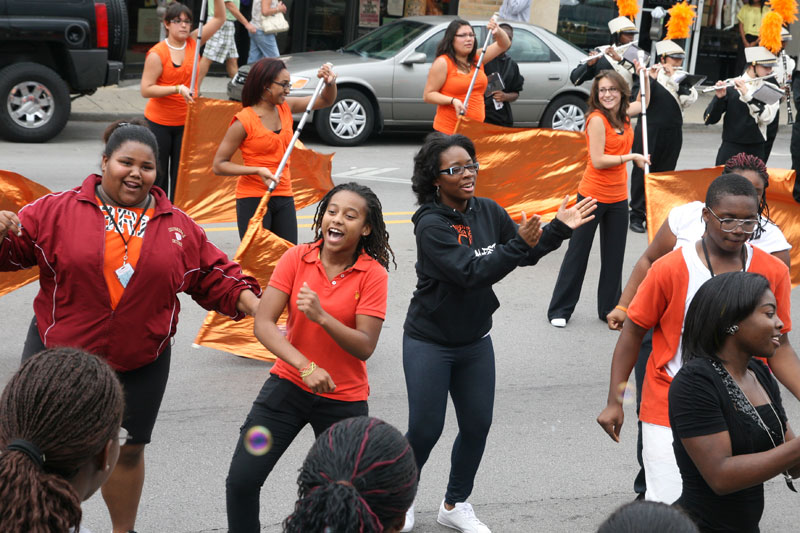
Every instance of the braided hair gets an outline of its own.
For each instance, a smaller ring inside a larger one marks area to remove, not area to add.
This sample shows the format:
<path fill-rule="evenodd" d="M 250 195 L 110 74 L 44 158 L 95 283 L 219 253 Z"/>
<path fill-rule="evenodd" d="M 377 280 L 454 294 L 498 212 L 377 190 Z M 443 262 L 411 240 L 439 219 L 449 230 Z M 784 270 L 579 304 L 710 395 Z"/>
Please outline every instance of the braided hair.
<path fill-rule="evenodd" d="M 764 189 L 758 204 L 758 211 L 759 217 L 770 221 L 769 212 L 769 208 L 766 198 L 766 190 L 769 185 L 769 176 L 766 165 L 761 159 L 754 155 L 742 152 L 733 156 L 727 160 L 724 167 L 723 174 L 739 174 L 743 171 L 751 171 L 757 173 L 764 183 Z M 763 231 L 761 222 L 752 236 L 753 240 L 759 238 Z"/>
<path fill-rule="evenodd" d="M 354 261 L 363 252 L 377 261 L 389 271 L 389 260 L 396 266 L 394 253 L 389 244 L 389 237 L 383 217 L 381 203 L 377 196 L 369 187 L 353 182 L 348 182 L 336 186 L 327 193 L 317 206 L 312 225 L 312 232 L 314 232 L 314 242 L 322 239 L 322 221 L 330 200 L 339 191 L 349 191 L 357 194 L 363 198 L 367 205 L 366 223 L 372 228 L 370 234 L 362 237 L 355 252 Z"/>
<path fill-rule="evenodd" d="M 378 419 L 369 417 L 356 417 L 341 421 L 331 426 L 317 439 L 306 458 L 298 478 L 298 499 L 293 513 L 283 521 L 284 532 L 324 533 L 378 533 L 402 526 L 406 512 L 413 502 L 417 490 L 418 474 L 413 451 L 405 437 L 394 427 Z"/>
<path fill-rule="evenodd" d="M 80 496 L 69 482 L 83 465 L 102 452 L 109 441 L 118 435 L 123 411 L 123 393 L 114 371 L 99 358 L 75 348 L 54 348 L 40 353 L 24 362 L 8 383 L 0 397 L 0 522 L 5 533 L 47 533 L 79 528 L 82 515 Z M 12 445 L 18 438 L 41 453 L 39 457 Z"/>

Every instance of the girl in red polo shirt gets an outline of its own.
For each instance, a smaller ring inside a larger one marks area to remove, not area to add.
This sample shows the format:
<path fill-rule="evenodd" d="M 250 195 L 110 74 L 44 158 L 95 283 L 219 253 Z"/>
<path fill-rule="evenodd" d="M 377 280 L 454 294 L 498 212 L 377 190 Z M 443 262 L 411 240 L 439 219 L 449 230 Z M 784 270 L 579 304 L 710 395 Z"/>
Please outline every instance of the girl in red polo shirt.
<path fill-rule="evenodd" d="M 226 483 L 228 521 L 230 533 L 260 531 L 259 514 L 260 489 L 277 461 L 303 427 L 310 423 L 317 437 L 334 423 L 345 418 L 368 415 L 367 400 L 369 389 L 365 362 L 374 352 L 385 315 L 387 299 L 388 266 L 394 255 L 389 245 L 380 202 L 370 188 L 354 183 L 337 185 L 319 203 L 312 227 L 316 240 L 288 249 L 275 268 L 255 319 L 255 336 L 278 358 L 242 427 Z M 271 445 L 266 453 L 256 454 L 248 443 L 250 436 L 265 429 L 271 434 Z M 287 334 L 284 338 L 275 323 L 287 306 L 288 310 Z"/>

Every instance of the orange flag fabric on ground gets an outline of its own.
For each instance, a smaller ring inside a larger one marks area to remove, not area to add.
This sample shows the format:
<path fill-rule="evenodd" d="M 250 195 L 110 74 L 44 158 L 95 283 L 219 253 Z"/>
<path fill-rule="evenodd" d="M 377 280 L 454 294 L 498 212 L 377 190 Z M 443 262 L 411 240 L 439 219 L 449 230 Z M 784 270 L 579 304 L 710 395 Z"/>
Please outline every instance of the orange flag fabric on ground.
<path fill-rule="evenodd" d="M 235 198 L 236 176 L 221 176 L 214 174 L 212 167 L 214 156 L 234 115 L 242 108 L 239 102 L 210 99 L 200 97 L 189 107 L 184 133 L 174 204 L 200 224 L 236 221 Z M 318 201 L 321 197 L 320 192 L 330 180 L 333 154 L 321 154 L 308 149 L 298 141 L 291 155 L 292 180 L 296 209 L 301 209 Z M 233 162 L 241 163 L 241 155 L 238 149 L 232 158 Z"/>
<path fill-rule="evenodd" d="M 18 212 L 22 207 L 51 192 L 49 189 L 16 173 L 0 170 L 0 210 Z M 0 272 L 0 297 L 38 279 L 39 271 L 37 266 L 33 268 L 14 272 Z"/>
<path fill-rule="evenodd" d="M 704 201 L 707 189 L 711 182 L 722 173 L 723 166 L 704 169 L 654 173 L 648 174 L 645 178 L 645 192 L 646 198 L 648 239 L 652 240 L 673 207 L 694 201 Z M 777 224 L 792 247 L 790 252 L 791 260 L 791 278 L 793 287 L 800 284 L 800 205 L 793 199 L 792 192 L 796 176 L 793 170 L 769 168 L 769 185 L 766 191 L 771 220 Z"/>
<path fill-rule="evenodd" d="M 547 129 L 531 129 L 509 128 L 470 120 L 462 117 L 456 127 L 456 132 L 465 135 L 473 141 L 480 166 L 479 176 L 476 186 L 476 195 L 491 198 L 503 207 L 513 219 L 519 220 L 523 211 L 528 215 L 539 214 L 545 222 L 554 217 L 565 196 L 570 195 L 570 203 L 574 203 L 578 186 L 585 170 L 588 154 L 585 134 Z"/>

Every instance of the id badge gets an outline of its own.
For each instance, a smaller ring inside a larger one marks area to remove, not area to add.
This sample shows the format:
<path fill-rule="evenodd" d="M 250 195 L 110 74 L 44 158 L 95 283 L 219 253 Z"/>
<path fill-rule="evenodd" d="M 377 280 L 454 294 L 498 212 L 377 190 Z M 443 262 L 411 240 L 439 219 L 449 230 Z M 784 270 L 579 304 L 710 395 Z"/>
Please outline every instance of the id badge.
<path fill-rule="evenodd" d="M 493 100 L 494 106 L 496 110 L 499 110 L 503 108 L 504 106 L 504 102 L 499 102 L 495 100 Z"/>
<path fill-rule="evenodd" d="M 126 288 L 134 272 L 133 268 L 130 264 L 126 263 L 119 268 L 114 271 L 121 285 Z"/>

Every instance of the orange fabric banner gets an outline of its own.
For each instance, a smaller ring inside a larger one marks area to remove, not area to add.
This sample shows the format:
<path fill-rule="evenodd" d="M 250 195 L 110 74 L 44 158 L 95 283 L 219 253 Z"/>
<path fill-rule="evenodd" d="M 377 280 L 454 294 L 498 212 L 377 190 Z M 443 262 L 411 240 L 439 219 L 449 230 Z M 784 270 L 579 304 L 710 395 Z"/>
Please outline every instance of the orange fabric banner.
<path fill-rule="evenodd" d="M 656 233 L 666 219 L 672 208 L 693 201 L 704 201 L 707 189 L 711 182 L 722 173 L 723 166 L 702 169 L 655 173 L 648 174 L 645 178 L 648 238 L 651 242 Z M 793 199 L 792 192 L 796 176 L 793 170 L 769 168 L 769 185 L 766 191 L 771 220 L 777 224 L 792 247 L 790 252 L 791 260 L 791 277 L 793 286 L 800 284 L 800 205 Z"/>
<path fill-rule="evenodd" d="M 236 176 L 221 176 L 214 174 L 212 168 L 214 156 L 234 116 L 241 108 L 241 104 L 237 102 L 204 98 L 200 97 L 189 107 L 184 133 L 174 204 L 188 214 L 199 224 L 236 221 L 235 198 Z M 296 209 L 301 209 L 320 200 L 319 188 L 330 181 L 332 154 L 321 154 L 308 149 L 298 141 L 292 153 L 291 161 L 292 179 Z M 241 163 L 241 155 L 238 149 L 232 158 L 234 162 Z"/>
<path fill-rule="evenodd" d="M 18 212 L 22 207 L 51 192 L 49 189 L 18 174 L 0 169 L 0 210 Z M 0 297 L 38 279 L 39 271 L 37 267 L 20 271 L 0 273 Z"/>
<path fill-rule="evenodd" d="M 469 137 L 475 145 L 480 171 L 476 186 L 476 195 L 491 198 L 504 207 L 513 219 L 519 220 L 523 211 L 528 215 L 539 214 L 545 222 L 554 218 L 564 196 L 571 195 L 570 204 L 575 202 L 578 185 L 583 175 L 588 157 L 586 138 L 583 133 L 569 132 L 547 129 L 531 129 L 509 128 L 470 120 L 462 117 L 456 127 L 456 132 Z"/>

